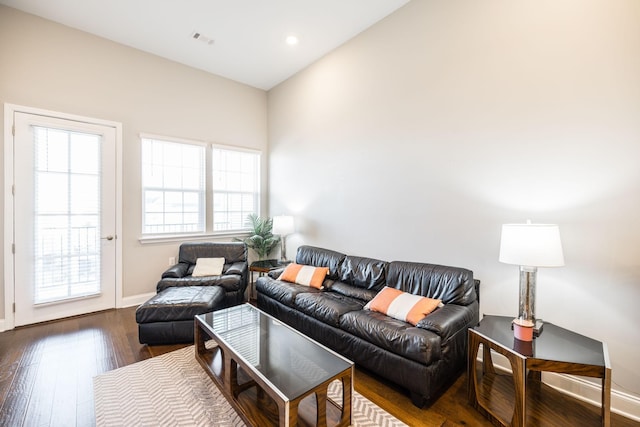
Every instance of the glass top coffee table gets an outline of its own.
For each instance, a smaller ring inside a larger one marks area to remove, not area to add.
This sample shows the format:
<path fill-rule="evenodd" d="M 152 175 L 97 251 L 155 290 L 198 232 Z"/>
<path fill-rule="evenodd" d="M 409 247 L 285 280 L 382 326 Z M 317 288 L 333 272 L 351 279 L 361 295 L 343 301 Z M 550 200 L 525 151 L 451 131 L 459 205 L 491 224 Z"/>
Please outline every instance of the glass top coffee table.
<path fill-rule="evenodd" d="M 296 425 L 298 420 L 298 404 L 313 393 L 316 403 L 316 425 L 325 427 L 327 418 L 327 402 L 333 404 L 342 411 L 338 425 L 347 427 L 351 422 L 351 398 L 353 390 L 353 363 L 248 303 L 195 317 L 195 357 L 247 423 L 254 425 L 263 425 L 265 421 L 262 417 L 265 409 L 259 407 L 265 393 L 273 399 L 277 406 L 279 426 Z M 327 398 L 327 387 L 336 379 L 342 382 L 342 402 L 333 402 Z M 241 393 L 256 386 L 256 400 L 241 398 Z M 216 346 L 205 345 L 208 340 L 215 340 Z M 240 376 L 247 378 L 244 382 L 240 382 Z"/>

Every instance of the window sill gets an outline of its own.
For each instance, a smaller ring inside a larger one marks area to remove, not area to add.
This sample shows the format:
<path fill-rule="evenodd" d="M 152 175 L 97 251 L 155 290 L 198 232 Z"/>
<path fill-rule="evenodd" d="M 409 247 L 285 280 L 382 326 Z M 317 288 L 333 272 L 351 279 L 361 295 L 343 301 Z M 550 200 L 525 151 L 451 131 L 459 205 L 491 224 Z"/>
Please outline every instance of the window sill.
<path fill-rule="evenodd" d="M 249 231 L 235 231 L 231 232 L 202 233 L 194 234 L 164 235 L 150 235 L 139 237 L 138 242 L 143 245 L 167 243 L 191 241 L 212 240 L 228 240 L 231 238 L 242 238 L 249 235 Z"/>

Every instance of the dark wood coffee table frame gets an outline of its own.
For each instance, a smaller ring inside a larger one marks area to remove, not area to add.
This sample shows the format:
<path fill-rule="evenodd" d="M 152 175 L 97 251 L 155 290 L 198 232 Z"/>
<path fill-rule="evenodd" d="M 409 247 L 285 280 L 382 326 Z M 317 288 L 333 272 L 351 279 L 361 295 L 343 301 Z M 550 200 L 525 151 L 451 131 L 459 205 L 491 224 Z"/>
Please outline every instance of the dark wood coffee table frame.
<path fill-rule="evenodd" d="M 341 416 L 338 426 L 342 427 L 351 425 L 351 415 L 353 364 L 348 368 L 290 401 L 278 390 L 272 387 L 253 367 L 246 363 L 228 346 L 205 324 L 196 315 L 194 325 L 195 357 L 199 363 L 218 386 L 246 423 L 256 426 L 262 424 L 252 414 L 251 410 L 241 403 L 239 397 L 240 393 L 254 386 L 258 386 L 257 394 L 266 393 L 277 403 L 279 414 L 279 427 L 296 426 L 298 422 L 298 406 L 303 399 L 313 394 L 316 396 L 316 425 L 326 427 L 327 423 L 326 416 L 327 402 L 335 405 L 341 412 Z M 336 380 L 340 380 L 343 387 L 342 408 L 326 396 L 329 384 Z M 222 369 L 219 374 L 214 371 L 213 361 L 215 349 L 207 349 L 204 343 L 210 339 L 215 340 L 222 355 Z M 238 382 L 238 367 L 252 379 L 239 385 Z"/>
<path fill-rule="evenodd" d="M 570 374 L 598 378 L 602 379 L 601 409 L 602 427 L 610 427 L 611 375 L 611 368 L 606 344 L 591 340 L 601 345 L 601 355 L 603 363 L 586 363 L 582 361 L 561 360 L 561 358 L 528 356 L 504 344 L 504 330 L 499 338 L 480 332 L 478 327 L 468 329 L 468 397 L 469 403 L 482 413 L 496 425 L 500 425 L 516 427 L 524 427 L 527 421 L 526 404 L 527 370 L 530 379 L 540 381 L 542 371 Z M 483 355 L 482 368 L 484 373 L 495 374 L 494 368 L 491 356 L 491 349 L 502 355 L 509 361 L 512 370 L 515 395 L 515 405 L 510 423 L 500 418 L 487 401 L 483 397 L 478 384 L 477 359 L 480 343 L 483 347 Z M 580 340 L 590 340 L 583 336 L 551 324 L 547 323 L 543 332 L 536 340 L 561 337 L 562 344 L 571 351 L 581 352 Z M 499 316 L 485 316 L 482 320 L 496 322 L 512 333 L 510 329 L 511 318 Z"/>

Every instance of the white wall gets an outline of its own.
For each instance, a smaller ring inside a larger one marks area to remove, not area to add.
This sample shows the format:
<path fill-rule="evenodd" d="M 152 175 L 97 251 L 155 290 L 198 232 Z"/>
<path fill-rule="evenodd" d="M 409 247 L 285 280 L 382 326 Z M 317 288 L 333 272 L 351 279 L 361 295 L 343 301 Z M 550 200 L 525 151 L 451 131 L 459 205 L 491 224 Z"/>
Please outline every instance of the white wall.
<path fill-rule="evenodd" d="M 246 147 L 263 150 L 266 158 L 267 138 L 266 92 L 197 70 L 0 5 L 0 104 L 9 103 L 121 122 L 123 126 L 123 206 L 123 297 L 130 297 L 155 291 L 155 284 L 166 267 L 170 256 L 177 256 L 177 244 L 141 245 L 138 241 L 141 231 L 140 151 L 139 133 L 143 132 Z M 4 288 L 0 287 L 0 319 L 4 318 Z"/>
<path fill-rule="evenodd" d="M 517 314 L 518 267 L 498 263 L 501 224 L 526 221 L 559 223 L 567 262 L 565 268 L 539 269 L 537 315 L 548 321 L 608 343 L 613 369 L 613 389 L 640 398 L 640 328 L 640 140 L 640 3 L 636 0 L 577 0 L 522 2 L 503 0 L 416 0 L 268 93 L 271 214 L 295 214 L 300 233 L 290 237 L 288 249 L 291 258 L 299 244 L 308 243 L 362 256 L 438 263 L 471 268 L 482 282 L 481 313 L 509 315 Z"/>

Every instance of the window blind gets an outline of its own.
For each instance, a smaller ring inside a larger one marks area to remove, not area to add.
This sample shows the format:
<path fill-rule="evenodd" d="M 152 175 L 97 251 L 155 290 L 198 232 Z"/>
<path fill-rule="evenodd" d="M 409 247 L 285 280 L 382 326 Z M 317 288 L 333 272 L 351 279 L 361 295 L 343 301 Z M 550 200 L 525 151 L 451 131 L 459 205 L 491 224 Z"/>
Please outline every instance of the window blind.
<path fill-rule="evenodd" d="M 93 134 L 43 127 L 33 126 L 34 150 L 34 281 L 35 285 L 34 304 L 92 295 L 100 292 L 100 228 L 101 196 L 101 136 Z"/>
<path fill-rule="evenodd" d="M 205 149 L 203 145 L 169 141 L 147 138 L 142 138 L 142 175 L 143 197 L 143 234 L 155 234 L 201 232 L 205 231 Z"/>

